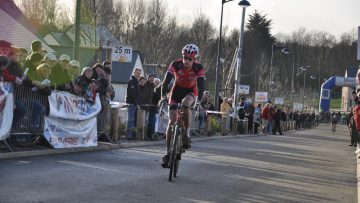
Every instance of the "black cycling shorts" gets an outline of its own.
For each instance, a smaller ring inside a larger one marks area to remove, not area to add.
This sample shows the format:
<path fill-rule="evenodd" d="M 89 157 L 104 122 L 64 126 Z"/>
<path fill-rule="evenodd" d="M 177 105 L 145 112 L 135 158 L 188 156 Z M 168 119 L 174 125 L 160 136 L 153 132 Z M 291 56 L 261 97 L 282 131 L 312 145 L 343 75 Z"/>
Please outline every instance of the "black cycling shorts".
<path fill-rule="evenodd" d="M 170 110 L 176 110 L 177 106 L 177 104 L 182 102 L 182 100 L 186 97 L 184 96 L 190 95 L 194 97 L 195 100 L 194 93 L 194 88 L 186 88 L 175 85 L 172 90 L 170 98 Z"/>

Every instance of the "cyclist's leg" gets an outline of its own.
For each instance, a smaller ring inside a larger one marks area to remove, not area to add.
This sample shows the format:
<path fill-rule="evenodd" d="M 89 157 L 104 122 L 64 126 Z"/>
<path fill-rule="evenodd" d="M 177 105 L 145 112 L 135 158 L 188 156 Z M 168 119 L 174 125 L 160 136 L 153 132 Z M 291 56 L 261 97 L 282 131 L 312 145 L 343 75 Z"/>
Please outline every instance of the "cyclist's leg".
<path fill-rule="evenodd" d="M 187 131 L 190 128 L 191 124 L 191 116 L 192 116 L 190 107 L 192 106 L 195 101 L 195 99 L 193 95 L 191 94 L 187 94 L 182 101 L 182 105 L 189 108 L 183 108 L 184 118 L 184 124 Z"/>
<path fill-rule="evenodd" d="M 191 147 L 190 142 L 191 144 L 190 133 L 191 121 L 192 113 L 190 107 L 192 106 L 195 100 L 194 96 L 191 94 L 187 94 L 182 101 L 183 108 L 183 112 L 184 114 L 183 119 L 186 135 L 184 135 L 183 140 L 183 145 L 185 148 L 189 148 Z M 188 107 L 190 108 L 186 108 L 187 107 Z"/>
<path fill-rule="evenodd" d="M 175 122 L 176 118 L 176 110 L 171 110 L 171 107 L 168 108 L 170 108 L 169 113 L 169 122 L 166 131 L 166 152 L 164 156 L 162 157 L 162 161 L 161 166 L 165 168 L 168 167 L 168 164 L 170 160 L 170 145 L 172 133 L 172 128 Z"/>
<path fill-rule="evenodd" d="M 168 126 L 166 132 L 166 139 L 167 147 L 167 151 L 169 151 L 169 149 L 172 133 L 172 128 L 175 123 L 176 119 L 176 110 L 173 110 L 171 106 L 170 105 L 169 116 L 169 121 Z"/>

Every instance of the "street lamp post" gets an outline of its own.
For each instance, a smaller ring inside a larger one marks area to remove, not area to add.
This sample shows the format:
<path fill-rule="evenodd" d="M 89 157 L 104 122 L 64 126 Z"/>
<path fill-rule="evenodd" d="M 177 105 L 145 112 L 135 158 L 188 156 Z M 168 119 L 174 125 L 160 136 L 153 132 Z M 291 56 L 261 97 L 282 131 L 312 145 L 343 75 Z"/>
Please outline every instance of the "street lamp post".
<path fill-rule="evenodd" d="M 235 110 L 238 102 L 238 95 L 240 83 L 240 78 L 241 62 L 242 58 L 243 40 L 244 28 L 245 14 L 246 8 L 251 5 L 250 4 L 247 0 L 241 0 L 238 5 L 240 5 L 243 9 L 242 14 L 242 18 L 240 30 L 239 43 L 239 47 L 237 57 L 237 64 L 236 69 L 235 80 L 234 97 L 234 108 Z"/>
<path fill-rule="evenodd" d="M 215 97 L 214 99 L 215 109 L 219 110 L 219 89 L 220 89 L 219 87 L 221 83 L 220 70 L 220 65 L 221 61 L 220 60 L 221 54 L 222 28 L 223 12 L 223 8 L 224 4 L 234 0 L 222 0 L 221 11 L 220 28 L 219 34 L 219 38 L 217 52 L 217 61 L 216 70 L 215 87 Z"/>

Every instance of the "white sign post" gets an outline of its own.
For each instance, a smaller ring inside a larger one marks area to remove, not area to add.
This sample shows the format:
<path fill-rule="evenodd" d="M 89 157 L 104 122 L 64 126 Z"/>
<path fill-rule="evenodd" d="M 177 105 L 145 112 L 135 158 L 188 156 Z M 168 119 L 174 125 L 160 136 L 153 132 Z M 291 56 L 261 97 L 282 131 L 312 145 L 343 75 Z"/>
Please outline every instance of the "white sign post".
<path fill-rule="evenodd" d="M 293 111 L 302 111 L 303 109 L 303 104 L 301 103 L 293 103 Z"/>
<path fill-rule="evenodd" d="M 249 94 L 250 86 L 248 85 L 239 85 L 239 94 L 249 95 L 247 94 Z"/>
<path fill-rule="evenodd" d="M 284 102 L 284 99 L 282 98 L 275 98 L 275 99 L 274 103 L 277 104 L 281 104 L 281 106 Z"/>
<path fill-rule="evenodd" d="M 268 100 L 268 92 L 255 92 L 255 102 L 267 102 Z"/>
<path fill-rule="evenodd" d="M 132 47 L 131 47 L 116 46 L 112 47 L 112 61 L 115 61 L 123 63 L 126 62 L 132 62 Z"/>

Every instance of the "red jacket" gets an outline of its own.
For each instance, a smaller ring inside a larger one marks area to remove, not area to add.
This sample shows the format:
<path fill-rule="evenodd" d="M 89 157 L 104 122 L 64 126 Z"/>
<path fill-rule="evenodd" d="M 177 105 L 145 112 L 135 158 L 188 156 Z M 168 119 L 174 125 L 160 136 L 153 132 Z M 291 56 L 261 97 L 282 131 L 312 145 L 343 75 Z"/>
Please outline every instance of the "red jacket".
<path fill-rule="evenodd" d="M 357 130 L 360 131 L 360 106 L 358 105 L 353 109 L 355 124 Z"/>
<path fill-rule="evenodd" d="M 269 118 L 269 112 L 270 108 L 267 106 L 265 106 L 262 111 L 261 114 L 261 118 L 265 120 L 268 120 Z"/>
<path fill-rule="evenodd" d="M 5 81 L 8 82 L 14 82 L 16 78 L 16 76 L 9 73 L 8 69 L 4 69 L 2 72 L 2 75 Z"/>

